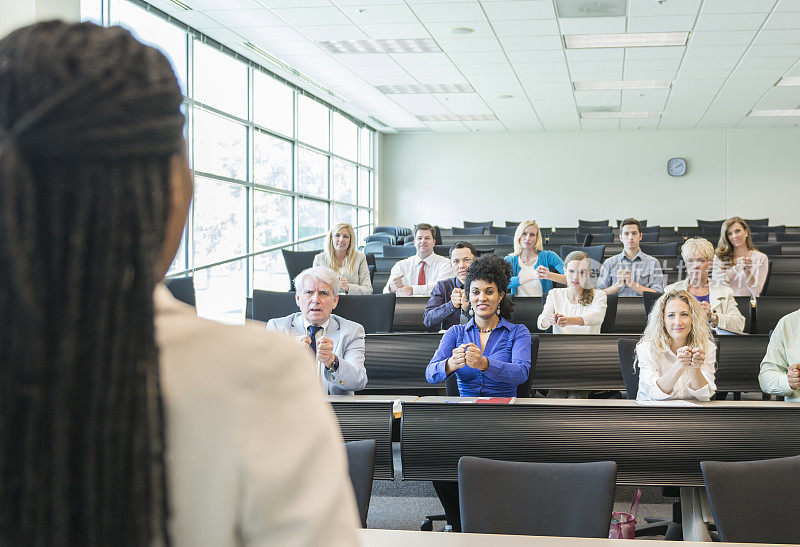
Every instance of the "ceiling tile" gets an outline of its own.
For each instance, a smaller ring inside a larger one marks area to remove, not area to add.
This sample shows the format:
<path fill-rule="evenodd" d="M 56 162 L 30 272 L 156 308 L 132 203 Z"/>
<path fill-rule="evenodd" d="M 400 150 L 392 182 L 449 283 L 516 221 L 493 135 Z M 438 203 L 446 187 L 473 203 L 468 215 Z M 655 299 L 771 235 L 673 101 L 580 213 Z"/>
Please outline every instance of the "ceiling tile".
<path fill-rule="evenodd" d="M 660 111 L 663 109 L 670 91 L 669 89 L 661 89 L 659 90 L 628 90 L 622 91 L 622 107 L 623 111 Z"/>
<path fill-rule="evenodd" d="M 708 46 L 693 45 L 687 48 L 686 54 L 686 58 L 733 58 L 738 59 L 749 47 L 745 44 L 743 45 Z"/>
<path fill-rule="evenodd" d="M 512 21 L 493 21 L 492 26 L 497 36 L 500 37 L 532 36 L 549 35 L 555 36 L 559 35 L 559 28 L 555 20 L 514 20 Z"/>
<path fill-rule="evenodd" d="M 800 28 L 800 12 L 792 12 L 790 13 L 773 13 L 769 15 L 763 28 L 766 30 L 773 30 L 796 29 Z M 798 6 L 798 10 L 800 10 L 800 6 Z"/>
<path fill-rule="evenodd" d="M 256 44 L 264 49 L 268 52 L 282 59 L 302 55 L 311 55 L 323 53 L 323 50 L 315 44 L 306 40 L 302 42 L 290 42 L 260 43 Z M 211 36 L 220 41 L 228 39 L 226 38 Z"/>
<path fill-rule="evenodd" d="M 289 27 L 285 26 L 283 27 L 263 27 L 241 28 L 232 28 L 235 32 L 254 43 L 287 42 L 297 42 L 307 40 L 304 35 Z"/>
<path fill-rule="evenodd" d="M 760 69 L 773 68 L 778 69 L 783 72 L 791 68 L 798 59 L 795 57 L 771 57 L 767 58 L 759 57 L 752 57 L 748 55 L 740 60 L 739 69 Z"/>
<path fill-rule="evenodd" d="M 462 122 L 436 122 L 430 121 L 424 124 L 433 130 L 438 133 L 465 133 L 470 131 Z"/>
<path fill-rule="evenodd" d="M 534 119 L 530 121 L 526 120 L 510 120 L 512 121 L 505 120 L 503 122 L 509 131 L 518 132 L 524 132 L 541 131 L 544 129 L 538 119 Z"/>
<path fill-rule="evenodd" d="M 732 70 L 739 60 L 735 58 L 713 58 L 691 57 L 686 56 L 681 64 L 681 70 L 700 70 L 704 69 L 715 70 Z"/>
<path fill-rule="evenodd" d="M 298 7 L 298 0 L 259 0 L 259 3 L 268 8 L 281 8 Z M 318 7 L 331 6 L 333 3 L 328 0 L 303 0 L 299 3 L 304 7 Z M 220 0 L 206 0 L 218 4 Z"/>
<path fill-rule="evenodd" d="M 514 68 L 517 74 L 523 75 L 532 74 L 549 74 L 556 73 L 567 74 L 567 65 L 562 62 L 560 63 L 518 63 L 514 64 Z"/>
<path fill-rule="evenodd" d="M 181 21 L 198 30 L 202 30 L 210 28 L 215 28 L 223 26 L 237 26 L 235 25 L 228 25 L 210 17 L 203 12 L 195 11 L 190 11 L 188 12 L 181 12 L 174 15 Z M 279 19 L 277 25 L 282 25 L 283 23 Z"/>
<path fill-rule="evenodd" d="M 667 32 L 692 31 L 695 20 L 695 15 L 674 15 L 672 16 L 642 17 L 631 17 L 628 19 L 627 32 L 632 33 L 655 32 Z"/>
<path fill-rule="evenodd" d="M 505 54 L 501 51 L 492 51 L 490 52 L 453 53 L 449 53 L 448 56 L 452 62 L 460 66 L 474 64 L 507 63 L 508 61 Z"/>
<path fill-rule="evenodd" d="M 449 112 L 446 107 L 432 95 L 392 95 L 392 100 L 409 112 L 420 115 L 429 114 L 445 114 Z"/>
<path fill-rule="evenodd" d="M 776 0 L 705 0 L 702 7 L 701 14 L 721 14 L 744 13 L 766 13 L 770 12 Z"/>
<path fill-rule="evenodd" d="M 629 2 L 629 11 L 628 15 L 632 17 L 645 16 L 655 16 L 657 17 L 675 15 L 693 15 L 697 13 L 700 5 L 701 0 L 671 0 L 660 4 L 655 2 L 637 0 Z"/>
<path fill-rule="evenodd" d="M 756 45 L 775 45 L 800 44 L 800 29 L 795 29 L 793 30 L 765 30 L 760 32 L 756 37 L 754 43 Z"/>
<path fill-rule="evenodd" d="M 465 21 L 485 21 L 486 19 L 479 2 L 458 2 L 452 3 L 414 4 L 411 7 L 421 21 L 425 23 L 440 22 Z"/>
<path fill-rule="evenodd" d="M 586 49 L 568 49 L 565 51 L 567 60 L 571 62 L 588 61 L 622 61 L 625 57 L 625 48 L 588 48 Z M 635 48 L 638 49 L 648 49 L 646 48 Z"/>
<path fill-rule="evenodd" d="M 750 44 L 756 34 L 752 31 L 699 31 L 690 34 L 689 43 L 690 47 L 699 46 L 717 46 L 740 45 Z"/>
<path fill-rule="evenodd" d="M 558 20 L 563 35 L 580 34 L 605 34 L 626 33 L 626 17 L 588 17 L 586 18 L 562 18 Z"/>
<path fill-rule="evenodd" d="M 628 60 L 655 59 L 680 59 L 684 54 L 687 48 L 683 47 L 663 46 L 665 47 L 644 47 L 626 48 L 625 53 L 625 59 Z"/>
<path fill-rule="evenodd" d="M 620 129 L 631 129 L 635 130 L 640 129 L 650 129 L 657 128 L 660 123 L 660 118 L 638 118 L 634 119 L 620 119 Z"/>
<path fill-rule="evenodd" d="M 624 80 L 633 80 L 637 81 L 648 80 L 673 80 L 676 75 L 676 70 L 663 70 L 659 71 L 643 70 L 632 70 L 626 67 L 623 73 Z"/>
<path fill-rule="evenodd" d="M 535 37 L 510 37 L 500 38 L 500 41 L 506 51 L 556 50 L 562 50 L 562 44 L 560 36 L 537 36 Z"/>
<path fill-rule="evenodd" d="M 385 74 L 362 74 L 362 78 L 368 83 L 373 86 L 384 85 L 391 85 L 414 84 L 420 83 L 410 75 L 404 72 L 397 72 L 399 73 Z"/>
<path fill-rule="evenodd" d="M 457 20 L 457 21 L 442 23 L 425 23 L 426 27 L 435 40 L 444 39 L 449 39 L 470 40 L 484 38 L 493 38 L 495 35 L 489 23 L 484 21 L 475 21 Z M 457 27 L 462 28 L 470 28 L 475 29 L 473 33 L 465 35 L 455 34 L 450 30 Z"/>
<path fill-rule="evenodd" d="M 437 40 L 438 45 L 447 53 L 454 52 L 470 52 L 501 51 L 500 43 L 494 38 L 474 38 L 470 39 L 441 39 Z"/>
<path fill-rule="evenodd" d="M 388 66 L 397 66 L 393 59 L 390 55 L 383 53 L 372 53 L 370 54 L 342 54 L 336 55 L 336 59 L 342 63 L 352 67 L 375 66 L 375 67 Z"/>
<path fill-rule="evenodd" d="M 563 95 L 567 94 L 571 96 L 573 91 L 572 84 L 568 82 L 561 83 L 542 83 L 535 85 L 530 85 L 526 86 L 526 90 L 534 97 L 542 96 Z"/>
<path fill-rule="evenodd" d="M 449 57 L 444 53 L 391 53 L 387 55 L 404 66 L 419 66 L 442 65 L 453 65 Z"/>
<path fill-rule="evenodd" d="M 484 83 L 492 83 L 501 84 L 518 83 L 518 79 L 516 75 L 512 74 L 480 74 L 476 75 L 467 76 L 468 81 L 475 84 Z"/>
<path fill-rule="evenodd" d="M 397 5 L 393 4 L 387 5 L 371 5 L 367 6 L 361 5 L 341 7 L 341 10 L 348 15 L 353 22 L 360 25 L 379 24 L 388 24 L 417 23 L 418 19 L 408 6 L 404 4 Z"/>
<path fill-rule="evenodd" d="M 461 71 L 468 77 L 475 75 L 513 75 L 514 73 L 511 66 L 507 63 L 503 64 L 484 64 L 466 65 L 461 67 Z"/>
<path fill-rule="evenodd" d="M 702 69 L 704 70 L 687 69 L 681 68 L 678 72 L 677 77 L 678 81 L 682 80 L 711 79 L 724 79 L 730 74 L 730 70 L 726 69 L 721 70 L 719 69 Z"/>
<path fill-rule="evenodd" d="M 551 50 L 525 51 L 511 51 L 507 53 L 509 60 L 514 63 L 521 62 L 564 62 L 564 52 L 560 49 L 553 49 Z"/>
<path fill-rule="evenodd" d="M 697 22 L 695 26 L 695 31 L 749 30 L 756 30 L 761 26 L 767 14 L 761 13 L 744 13 L 742 14 L 702 14 L 697 18 Z"/>
<path fill-rule="evenodd" d="M 484 2 L 483 8 L 489 18 L 494 21 L 509 20 L 534 19 L 554 19 L 556 14 L 553 8 L 553 2 L 550 0 L 528 0 L 526 1 L 512 1 Z"/>
<path fill-rule="evenodd" d="M 520 80 L 523 86 L 536 86 L 540 84 L 557 83 L 569 83 L 570 81 L 568 74 L 552 73 L 546 73 L 548 74 L 524 75 L 520 75 Z"/>
<path fill-rule="evenodd" d="M 796 44 L 787 44 L 785 45 L 752 45 L 749 49 L 747 53 L 754 57 L 769 57 L 776 56 L 781 57 L 800 56 L 800 45 Z"/>
<path fill-rule="evenodd" d="M 264 6 L 260 5 L 256 0 L 234 0 L 226 1 L 223 6 L 216 0 L 186 0 L 184 3 L 188 5 L 195 10 L 201 11 L 218 10 L 224 6 L 224 9 L 263 9 Z"/>
<path fill-rule="evenodd" d="M 775 126 L 780 118 L 774 117 L 743 117 L 738 123 L 735 127 L 746 128 L 763 128 Z"/>
<path fill-rule="evenodd" d="M 292 25 L 298 26 L 303 25 L 348 25 L 352 23 L 340 10 L 334 7 L 309 7 L 307 8 L 282 8 L 273 10 L 277 15 Z"/>
<path fill-rule="evenodd" d="M 469 129 L 473 131 L 486 132 L 507 132 L 505 126 L 499 121 L 466 121 L 462 123 L 464 123 Z"/>
<path fill-rule="evenodd" d="M 800 12 L 800 0 L 778 0 L 778 1 L 773 10 L 773 12 Z"/>
<path fill-rule="evenodd" d="M 680 63 L 680 59 L 661 59 L 655 60 L 652 59 L 648 60 L 626 60 L 625 65 L 625 70 L 638 71 L 669 71 L 674 73 L 677 70 Z"/>
<path fill-rule="evenodd" d="M 422 24 L 418 23 L 404 23 L 402 24 L 388 24 L 366 25 L 359 25 L 362 30 L 371 38 L 376 40 L 383 39 L 409 39 L 428 38 L 431 36 Z"/>
<path fill-rule="evenodd" d="M 578 106 L 620 106 L 621 102 L 621 92 L 616 90 L 605 90 L 603 91 L 577 91 L 574 93 L 576 102 Z"/>
<path fill-rule="evenodd" d="M 588 130 L 606 130 L 619 129 L 619 119 L 580 119 L 581 129 Z"/>
<path fill-rule="evenodd" d="M 350 40 L 362 40 L 368 37 L 355 25 L 316 25 L 314 26 L 297 26 L 296 28 L 305 35 L 312 41 L 327 41 Z"/>

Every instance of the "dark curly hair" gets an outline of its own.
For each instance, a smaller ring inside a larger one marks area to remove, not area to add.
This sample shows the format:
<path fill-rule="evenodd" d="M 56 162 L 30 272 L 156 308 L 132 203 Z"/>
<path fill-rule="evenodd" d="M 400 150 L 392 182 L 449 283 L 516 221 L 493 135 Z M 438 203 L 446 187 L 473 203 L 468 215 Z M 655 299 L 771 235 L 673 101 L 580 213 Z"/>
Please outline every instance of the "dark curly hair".
<path fill-rule="evenodd" d="M 511 265 L 497 255 L 493 254 L 484 254 L 473 261 L 467 270 L 464 286 L 468 294 L 470 289 L 471 283 L 476 280 L 482 280 L 494 284 L 504 294 L 499 306 L 500 316 L 510 321 L 514 307 L 507 289 L 512 273 Z"/>

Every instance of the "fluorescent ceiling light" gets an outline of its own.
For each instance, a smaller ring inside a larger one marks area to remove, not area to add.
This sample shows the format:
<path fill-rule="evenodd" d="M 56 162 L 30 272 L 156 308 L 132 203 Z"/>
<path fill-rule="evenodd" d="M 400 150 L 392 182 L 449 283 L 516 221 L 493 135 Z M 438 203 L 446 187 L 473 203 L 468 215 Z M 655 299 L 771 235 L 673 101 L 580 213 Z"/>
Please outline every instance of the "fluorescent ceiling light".
<path fill-rule="evenodd" d="M 685 46 L 689 37 L 689 32 L 654 32 L 652 33 L 595 34 L 564 35 L 565 44 L 567 48 L 577 49 L 582 48 L 608 48 L 631 47 L 678 46 Z"/>
<path fill-rule="evenodd" d="M 392 39 L 370 40 L 346 40 L 324 41 L 316 42 L 322 47 L 331 54 L 357 54 L 380 53 L 419 53 L 440 52 L 441 50 L 434 40 L 427 38 L 419 39 Z"/>
<path fill-rule="evenodd" d="M 630 80 L 628 81 L 612 81 L 604 82 L 600 81 L 578 82 L 573 82 L 573 86 L 576 91 L 611 90 L 635 90 L 658 89 L 668 89 L 673 82 L 669 80 L 650 80 L 636 81 Z"/>
<path fill-rule="evenodd" d="M 661 114 L 656 112 L 582 112 L 580 116 L 583 119 L 608 119 L 631 118 L 657 118 L 661 116 Z"/>
<path fill-rule="evenodd" d="M 420 84 L 400 85 L 387 85 L 375 86 L 378 90 L 385 94 L 418 94 L 441 93 L 474 93 L 475 91 L 469 84 Z"/>
<path fill-rule="evenodd" d="M 750 117 L 781 117 L 796 116 L 800 116 L 800 109 L 782 109 L 768 110 L 755 110 L 751 111 L 748 115 Z"/>
<path fill-rule="evenodd" d="M 775 86 L 800 86 L 800 77 L 782 77 Z"/>
<path fill-rule="evenodd" d="M 468 27 L 456 27 L 449 29 L 449 32 L 453 34 L 460 35 L 464 35 L 473 33 L 476 31 L 472 28 Z"/>
<path fill-rule="evenodd" d="M 452 122 L 461 121 L 488 121 L 497 120 L 496 116 L 492 114 L 477 114 L 465 115 L 445 114 L 443 115 L 424 115 L 416 116 L 422 121 L 430 121 L 441 122 L 454 121 Z"/>

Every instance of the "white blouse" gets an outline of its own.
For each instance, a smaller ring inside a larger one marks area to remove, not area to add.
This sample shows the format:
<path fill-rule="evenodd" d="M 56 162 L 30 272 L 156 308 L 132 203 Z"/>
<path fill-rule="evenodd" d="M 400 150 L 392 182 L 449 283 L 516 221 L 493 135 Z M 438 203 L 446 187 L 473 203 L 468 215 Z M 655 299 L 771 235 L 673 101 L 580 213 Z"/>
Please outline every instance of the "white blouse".
<path fill-rule="evenodd" d="M 534 273 L 534 279 L 528 283 L 522 284 L 517 288 L 517 296 L 531 297 L 542 296 L 543 292 L 541 282 L 535 268 L 524 264 L 520 260 L 520 270 L 519 275 L 521 276 L 525 274 Z"/>
<path fill-rule="evenodd" d="M 349 286 L 349 290 L 346 294 L 373 294 L 373 289 L 365 254 L 357 250 L 352 272 L 344 268 L 336 269 L 331 269 L 338 275 L 347 278 Z M 324 252 L 314 256 L 313 267 L 330 267 L 325 264 L 324 258 Z"/>
<path fill-rule="evenodd" d="M 539 328 L 543 330 L 547 328 L 543 323 L 544 317 L 557 313 L 569 317 L 581 316 L 584 321 L 584 326 L 571 326 L 561 327 L 553 324 L 553 334 L 595 334 L 600 333 L 601 326 L 605 316 L 607 305 L 607 296 L 604 291 L 593 289 L 594 296 L 592 301 L 589 305 L 575 304 L 571 303 L 568 298 L 569 288 L 558 288 L 549 290 L 543 310 L 537 321 Z"/>
<path fill-rule="evenodd" d="M 674 367 L 678 361 L 677 355 L 669 349 L 658 351 L 650 340 L 638 343 L 636 349 L 639 371 L 639 384 L 637 400 L 647 401 L 668 400 L 693 400 L 708 401 L 716 391 L 715 380 L 716 345 L 709 340 L 705 346 L 706 359 L 700 368 L 701 373 L 707 382 L 702 388 L 695 390 L 689 387 L 689 376 L 685 373 L 679 377 L 674 386 L 672 393 L 668 394 L 664 392 L 658 387 L 657 382 L 666 372 Z"/>
<path fill-rule="evenodd" d="M 769 264 L 767 255 L 757 250 L 750 250 L 748 256 L 752 262 L 749 272 L 742 266 L 721 260 L 718 256 L 714 255 L 712 270 L 713 279 L 727 285 L 733 290 L 734 296 L 740 296 L 759 297 L 767 278 Z"/>

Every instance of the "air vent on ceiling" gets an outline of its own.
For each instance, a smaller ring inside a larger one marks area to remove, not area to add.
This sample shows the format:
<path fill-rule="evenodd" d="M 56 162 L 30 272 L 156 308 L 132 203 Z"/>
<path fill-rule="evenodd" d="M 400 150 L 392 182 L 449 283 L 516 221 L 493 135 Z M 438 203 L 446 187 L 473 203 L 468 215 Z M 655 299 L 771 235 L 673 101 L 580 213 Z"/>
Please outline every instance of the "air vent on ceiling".
<path fill-rule="evenodd" d="M 556 0 L 556 6 L 558 13 L 558 17 L 563 18 L 602 17 L 617 17 L 626 16 L 627 10 L 627 0 Z"/>
<path fill-rule="evenodd" d="M 432 132 L 431 128 L 425 127 L 407 127 L 403 128 L 397 128 L 398 133 L 423 133 Z"/>
<path fill-rule="evenodd" d="M 474 89 L 468 84 L 412 84 L 408 85 L 386 85 L 376 86 L 378 90 L 385 94 L 418 94 L 441 93 L 474 93 Z"/>
<path fill-rule="evenodd" d="M 178 0 L 165 0 L 168 2 L 178 7 L 182 10 L 187 11 L 192 11 L 192 8 L 183 3 Z"/>
<path fill-rule="evenodd" d="M 416 117 L 422 121 L 440 122 L 459 121 L 491 121 L 498 120 L 494 114 L 471 114 L 467 115 L 445 114 L 437 114 L 435 115 L 420 115 Z"/>
<path fill-rule="evenodd" d="M 332 54 L 357 54 L 380 53 L 419 53 L 440 52 L 441 50 L 434 40 L 427 38 L 421 38 L 419 39 L 392 39 L 370 40 L 346 40 L 324 41 L 317 42 L 323 49 Z"/>
<path fill-rule="evenodd" d="M 377 124 L 383 127 L 388 127 L 390 126 L 375 117 L 370 115 L 369 118 L 375 122 Z"/>

